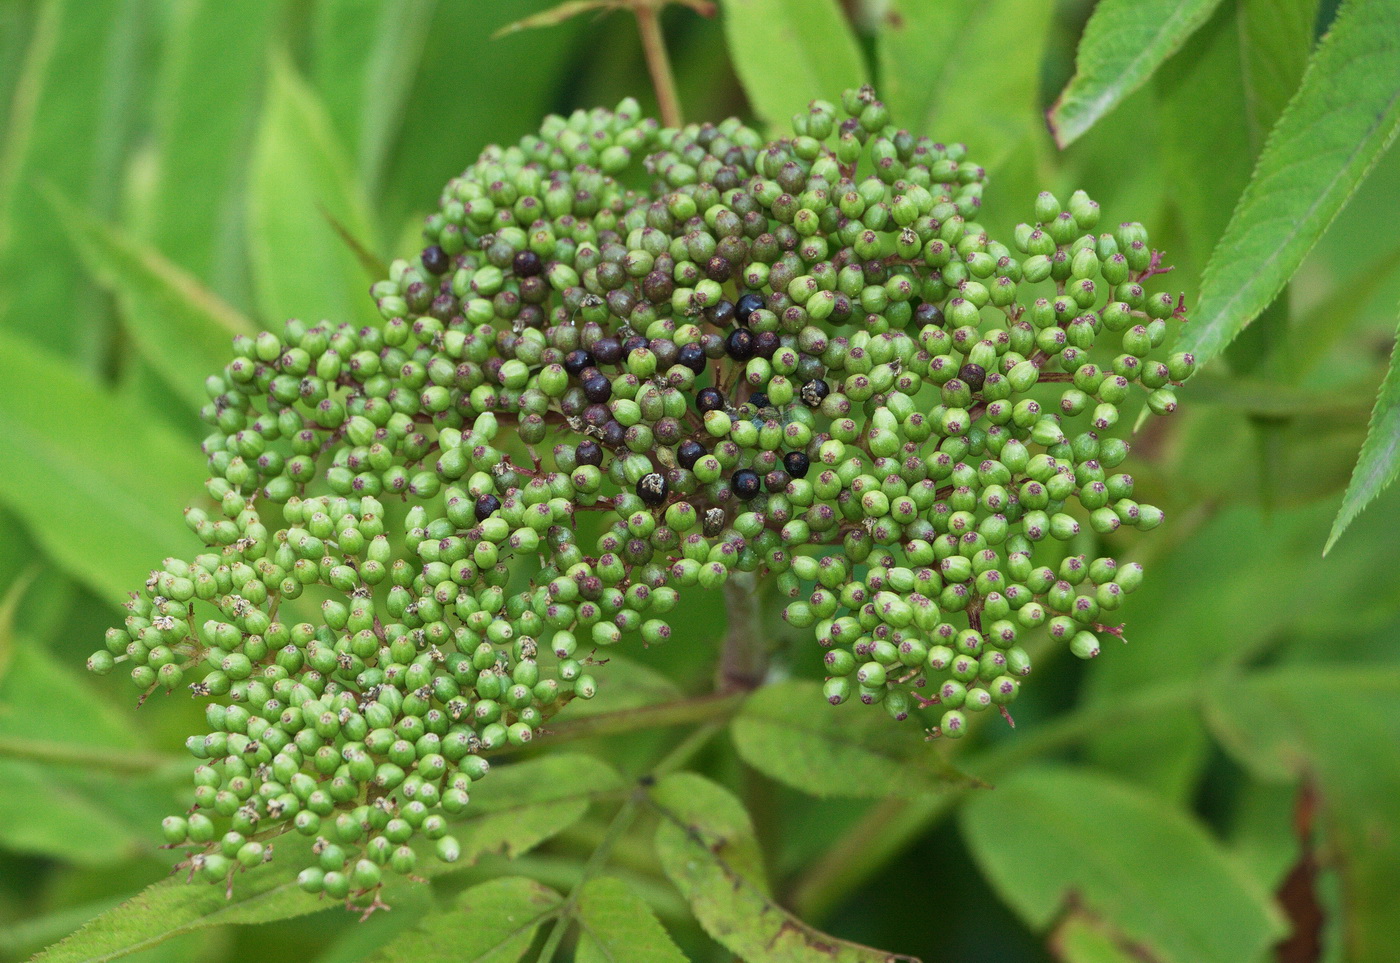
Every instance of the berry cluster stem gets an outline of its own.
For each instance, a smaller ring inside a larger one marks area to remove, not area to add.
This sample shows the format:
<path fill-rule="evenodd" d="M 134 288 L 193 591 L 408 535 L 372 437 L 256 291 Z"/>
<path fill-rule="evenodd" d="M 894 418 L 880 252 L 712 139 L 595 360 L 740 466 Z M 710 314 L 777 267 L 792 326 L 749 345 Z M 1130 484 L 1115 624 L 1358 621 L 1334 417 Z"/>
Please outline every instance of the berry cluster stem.
<path fill-rule="evenodd" d="M 635 5 L 634 11 L 649 72 L 657 99 L 660 116 L 664 126 L 679 128 L 683 123 L 680 103 L 674 78 L 659 20 L 659 11 L 655 5 L 646 2 Z"/>
<path fill-rule="evenodd" d="M 767 671 L 768 653 L 767 646 L 761 636 L 761 607 L 756 572 L 735 572 L 725 584 L 724 593 L 728 626 L 717 672 L 716 687 L 719 692 L 741 692 L 753 690 L 761 684 Z"/>

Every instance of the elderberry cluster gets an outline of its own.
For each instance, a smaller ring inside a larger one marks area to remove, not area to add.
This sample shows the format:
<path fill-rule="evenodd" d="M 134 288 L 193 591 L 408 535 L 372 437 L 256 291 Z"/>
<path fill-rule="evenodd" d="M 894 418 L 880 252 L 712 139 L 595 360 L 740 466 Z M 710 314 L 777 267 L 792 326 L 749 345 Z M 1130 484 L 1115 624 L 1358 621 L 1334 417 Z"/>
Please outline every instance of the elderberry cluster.
<path fill-rule="evenodd" d="M 1138 223 L 1097 234 L 1099 208 L 1080 191 L 1065 208 L 1046 192 L 1006 246 L 977 222 L 985 173 L 962 150 L 890 126 L 887 109 L 866 87 L 795 117 L 793 136 L 769 143 L 737 120 L 665 130 L 626 100 L 617 108 L 551 118 L 516 146 L 490 149 L 445 188 L 421 252 L 371 288 L 384 323 L 367 327 L 288 320 L 282 333 L 235 339 L 235 359 L 208 383 L 209 505 L 186 514 L 207 551 L 156 570 L 89 666 L 103 672 L 123 661 L 143 691 L 183 684 L 208 701 L 208 730 L 187 742 L 199 764 L 191 813 L 165 820 L 168 842 L 191 848 L 190 868 L 214 882 L 270 858 L 275 836 L 290 830 L 315 840 L 301 886 L 362 907 L 376 904 L 384 869 L 411 874 L 425 847 L 449 862 L 460 854 L 448 819 L 466 810 L 492 750 L 527 743 L 564 704 L 593 696 L 598 653 L 627 639 L 665 643 L 679 588 L 721 586 L 736 571 L 770 575 L 788 601 L 784 617 L 825 647 L 828 699 L 882 703 L 895 718 L 937 705 L 939 734 L 961 735 L 968 711 L 1009 704 L 1030 667 L 1022 636 L 1043 625 L 1081 657 L 1096 655 L 1110 614 L 1141 581 L 1142 567 L 1057 549 L 1081 533 L 1158 526 L 1163 513 L 1135 499 L 1118 417 L 1137 391 L 1154 414 L 1172 411 L 1190 356 L 1153 359 L 1181 305 L 1143 285 L 1163 270 Z"/>

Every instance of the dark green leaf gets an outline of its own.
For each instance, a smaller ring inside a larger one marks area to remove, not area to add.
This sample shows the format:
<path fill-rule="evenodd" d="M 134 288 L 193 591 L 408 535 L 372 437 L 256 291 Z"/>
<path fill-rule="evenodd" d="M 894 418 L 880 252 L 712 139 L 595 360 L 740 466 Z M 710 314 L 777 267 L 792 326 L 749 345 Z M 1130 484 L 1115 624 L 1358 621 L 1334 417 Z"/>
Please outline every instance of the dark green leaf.
<path fill-rule="evenodd" d="M 722 0 L 721 7 L 731 58 L 754 112 L 770 125 L 785 125 L 794 113 L 805 111 L 810 100 L 821 97 L 838 104 L 842 90 L 866 83 L 867 71 L 859 47 L 836 0 Z"/>
<path fill-rule="evenodd" d="M 880 94 L 889 103 L 895 124 L 944 142 L 965 141 L 972 159 L 992 170 L 1014 160 L 1035 167 L 1046 144 L 1039 99 L 1040 51 L 1044 46 L 1054 7 L 1039 0 L 893 0 L 885 13 L 883 28 L 876 37 L 881 79 Z M 1018 199 L 1027 205 L 1033 194 Z"/>
<path fill-rule="evenodd" d="M 1067 904 L 1085 907 L 1163 963 L 1229 963 L 1256 959 L 1286 928 L 1264 888 L 1240 868 L 1195 821 L 1160 798 L 1085 770 L 1047 768 L 1020 772 L 1001 782 L 994 791 L 973 796 L 962 811 L 962 831 L 982 870 L 1003 899 L 1036 930 L 1049 927 Z"/>
<path fill-rule="evenodd" d="M 96 218 L 55 193 L 48 194 L 71 241 L 98 282 L 118 299 L 124 324 L 142 354 L 192 408 L 209 402 L 203 384 L 205 378 L 222 370 L 231 357 L 231 340 L 235 335 L 255 333 L 255 325 L 200 284 L 198 280 L 153 249 Z"/>
<path fill-rule="evenodd" d="M 1400 121 L 1400 85 L 1395 84 L 1395 51 L 1400 42 L 1400 0 L 1348 0 L 1310 61 L 1300 88 L 1273 129 L 1250 182 L 1207 267 L 1197 304 L 1178 346 L 1195 354 L 1199 364 L 1211 360 L 1272 301 L 1393 139 Z"/>
<path fill-rule="evenodd" d="M 1352 477 L 1323 551 L 1326 555 L 1343 533 L 1366 506 L 1400 474 L 1400 346 L 1393 350 L 1388 370 L 1375 402 L 1366 439 L 1363 445 Z"/>
<path fill-rule="evenodd" d="M 1100 0 L 1087 24 L 1076 57 L 1076 73 L 1047 115 L 1055 139 L 1062 148 L 1068 146 L 1141 85 L 1210 15 L 1221 0 Z"/>
<path fill-rule="evenodd" d="M 712 937 L 748 963 L 883 963 L 912 959 L 841 940 L 815 930 L 783 909 L 771 896 L 763 871 L 763 861 L 748 813 L 727 790 L 695 774 L 683 773 L 666 777 L 653 789 L 652 802 L 662 820 L 656 835 L 656 848 L 665 872 L 690 904 L 699 922 Z"/>
<path fill-rule="evenodd" d="M 374 251 L 379 244 L 352 168 L 321 103 L 284 58 L 276 57 L 272 63 L 267 102 L 251 163 L 249 194 L 249 245 L 257 299 L 262 315 L 276 321 L 288 318 L 378 321 L 378 316 L 366 289 L 375 280 L 364 269 L 356 255 L 339 236 L 329 217 Z"/>
<path fill-rule="evenodd" d="M 555 916 L 562 902 L 559 893 L 532 880 L 519 877 L 508 877 L 481 884 L 463 892 L 452 906 L 427 916 L 417 929 L 397 938 L 373 957 L 374 963 L 424 963 L 431 960 L 451 960 L 455 963 L 506 963 L 520 960 L 529 948 L 540 925 Z"/>
<path fill-rule="evenodd" d="M 195 542 L 181 518 L 182 509 L 198 494 L 208 470 L 195 448 L 159 425 L 144 411 L 127 406 L 43 350 L 21 341 L 0 335 L 0 380 L 7 388 L 0 400 L 0 499 L 21 517 L 51 558 L 71 576 L 114 603 L 124 599 L 162 558 L 188 551 Z"/>
<path fill-rule="evenodd" d="M 1245 79 L 1245 112 L 1249 125 L 1250 140 L 1255 152 L 1263 146 L 1266 137 L 1298 87 L 1313 45 L 1319 0 L 1241 0 L 1234 6 Z"/>
<path fill-rule="evenodd" d="M 746 702 L 730 729 L 737 749 L 747 763 L 767 775 L 804 792 L 819 796 L 882 797 L 892 795 L 919 795 L 972 785 L 976 781 L 959 773 L 948 764 L 936 743 L 925 742 L 910 725 L 897 723 L 885 713 L 862 711 L 860 706 L 830 707 L 816 682 L 792 681 L 763 687 Z"/>
<path fill-rule="evenodd" d="M 585 884 L 579 896 L 576 911 L 581 930 L 575 963 L 685 963 L 687 957 L 678 949 L 646 903 L 626 884 L 614 877 L 599 877 Z"/>
<path fill-rule="evenodd" d="M 1210 689 L 1206 712 L 1216 735 L 1238 761 L 1263 779 L 1309 778 L 1321 801 L 1329 848 L 1340 854 L 1332 863 L 1341 877 L 1340 924 L 1346 959 L 1355 963 L 1389 963 L 1400 940 L 1400 918 L 1394 913 L 1394 895 L 1400 891 L 1400 760 L 1388 748 L 1400 743 L 1400 671 L 1393 667 L 1362 668 L 1343 664 L 1323 664 L 1279 669 L 1244 678 L 1224 678 Z M 1346 694 L 1340 699 L 1319 694 L 1334 692 Z"/>

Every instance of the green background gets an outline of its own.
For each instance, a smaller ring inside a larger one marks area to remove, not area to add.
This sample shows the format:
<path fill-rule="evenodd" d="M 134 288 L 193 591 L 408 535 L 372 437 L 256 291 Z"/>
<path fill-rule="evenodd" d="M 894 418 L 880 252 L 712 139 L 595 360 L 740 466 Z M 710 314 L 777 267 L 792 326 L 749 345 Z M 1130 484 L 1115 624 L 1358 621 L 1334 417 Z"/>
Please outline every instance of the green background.
<path fill-rule="evenodd" d="M 138 706 L 130 684 L 81 671 L 128 588 L 162 557 L 192 548 L 179 514 L 203 479 L 196 417 L 204 372 L 222 364 L 230 330 L 300 317 L 371 321 L 366 263 L 410 253 L 441 186 L 486 144 L 519 138 L 547 113 L 652 97 L 634 22 L 622 11 L 492 38 L 508 22 L 549 6 L 536 0 L 2 0 L 0 13 L 0 399 L 0 960 L 23 960 L 166 874 L 175 857 L 159 849 L 159 818 L 188 804 L 183 739 L 202 713 L 179 693 Z M 935 961 L 1267 960 L 1290 907 L 1268 899 L 1308 850 L 1316 855 L 1326 959 L 1400 958 L 1400 556 L 1400 500 L 1385 495 L 1322 557 L 1392 345 L 1400 285 L 1400 154 L 1387 153 L 1271 309 L 1181 393 L 1183 410 L 1133 439 L 1138 492 L 1169 515 L 1161 530 L 1111 547 L 1147 564 L 1147 586 L 1124 607 L 1128 641 L 1089 665 L 1047 652 L 1016 711 L 1017 730 L 992 725 L 957 748 L 957 765 L 998 785 L 997 790 L 881 798 L 814 799 L 743 765 L 728 738 L 712 744 L 694 766 L 739 793 L 751 812 L 773 890 L 788 908 L 834 935 Z M 687 120 L 743 116 L 779 125 L 812 95 L 873 78 L 901 125 L 968 146 L 989 170 L 985 222 L 1006 237 L 1040 190 L 1089 189 L 1109 221 L 1142 220 L 1177 268 L 1168 281 L 1194 305 L 1203 269 L 1335 3 L 1225 0 L 1146 83 L 1063 152 L 1053 144 L 1042 115 L 1069 79 L 1091 1 L 1039 0 L 734 0 L 709 19 L 677 6 L 663 16 Z M 450 893 L 509 871 L 566 890 L 608 822 L 595 811 L 515 863 L 489 856 L 361 926 L 339 909 L 253 927 L 209 926 L 129 957 L 146 961 L 362 959 Z M 670 646 L 638 657 L 670 683 L 636 670 L 629 687 L 705 691 L 723 626 L 713 599 L 692 598 Z M 705 936 L 660 870 L 645 830 L 621 844 L 613 862 L 694 960 L 731 958 Z M 650 734 L 581 745 L 631 771 L 657 756 L 661 737 Z M 773 619 L 780 671 L 816 677 L 811 645 Z M 1310 833 L 1293 825 L 1300 799 L 1312 800 Z"/>

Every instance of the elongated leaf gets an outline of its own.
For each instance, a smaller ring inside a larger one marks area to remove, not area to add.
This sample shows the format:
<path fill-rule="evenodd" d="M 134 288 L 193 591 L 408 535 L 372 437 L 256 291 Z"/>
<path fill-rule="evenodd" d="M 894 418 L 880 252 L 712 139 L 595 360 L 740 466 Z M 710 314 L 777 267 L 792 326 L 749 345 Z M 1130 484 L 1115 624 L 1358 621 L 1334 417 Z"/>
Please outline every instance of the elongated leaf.
<path fill-rule="evenodd" d="M 452 906 L 428 916 L 416 930 L 400 936 L 371 958 L 376 963 L 422 963 L 429 960 L 451 960 L 455 963 L 506 963 L 520 960 L 529 948 L 540 925 L 557 913 L 563 900 L 557 892 L 532 880 L 519 877 L 508 877 L 481 884 L 463 892 Z"/>
<path fill-rule="evenodd" d="M 58 185 L 64 192 L 101 211 L 111 207 L 126 132 L 120 101 L 134 86 L 132 49 L 140 41 L 143 19 L 125 1 L 47 0 L 39 8 L 0 150 L 0 329 L 9 334 L 20 332 L 56 351 L 79 359 L 85 368 L 92 368 L 103 358 L 105 319 L 91 287 L 84 283 L 81 268 L 70 255 L 68 242 L 37 188 L 41 180 Z"/>
<path fill-rule="evenodd" d="M 848 711 L 828 705 L 816 682 L 792 681 L 763 687 L 748 700 L 730 727 L 736 747 L 746 762 L 766 775 L 814 796 L 885 797 L 889 795 L 920 795 L 968 786 L 976 781 L 953 770 L 932 743 L 925 742 L 908 724 L 901 725 L 882 713 Z"/>
<path fill-rule="evenodd" d="M 962 811 L 962 832 L 993 887 L 1032 928 L 1049 927 L 1069 900 L 1087 908 L 1164 963 L 1232 963 L 1254 959 L 1284 932 L 1283 921 L 1263 887 L 1235 864 L 1198 824 L 1162 799 L 1087 771 L 1059 767 L 1024 771 L 1001 782 L 993 792 L 973 796 Z"/>
<path fill-rule="evenodd" d="M 520 31 L 553 27 L 586 13 L 615 9 L 625 6 L 623 0 L 565 0 L 560 3 L 545 10 L 512 22 L 500 28 L 492 34 L 494 40 Z"/>
<path fill-rule="evenodd" d="M 151 243 L 169 259 L 229 298 L 244 294 L 241 203 L 254 118 L 264 77 L 267 47 L 277 25 L 278 0 L 245 0 L 236 4 L 220 0 L 186 0 L 174 6 L 152 100 L 154 122 L 149 181 L 134 214 L 132 234 Z"/>
<path fill-rule="evenodd" d="M 721 9 L 731 58 L 754 112 L 769 124 L 785 124 L 794 113 L 805 111 L 811 99 L 824 98 L 838 104 L 842 90 L 866 83 L 867 70 L 852 32 L 835 0 L 722 0 Z"/>
<path fill-rule="evenodd" d="M 44 351 L 12 338 L 0 336 L 0 379 L 7 387 L 0 399 L 0 499 L 21 518 L 52 559 L 72 577 L 112 602 L 121 601 L 166 556 L 186 552 L 195 544 L 182 519 L 182 511 L 207 477 L 204 461 L 193 447 L 152 421 L 147 413 L 123 404 Z"/>
<path fill-rule="evenodd" d="M 1049 112 L 1050 127 L 1060 148 L 1067 147 L 1149 78 L 1210 15 L 1221 0 L 1100 0 L 1087 24 L 1076 55 L 1076 73 Z"/>
<path fill-rule="evenodd" d="M 1348 0 L 1310 61 L 1299 90 L 1273 129 L 1253 175 L 1202 279 L 1200 299 L 1178 346 L 1195 354 L 1199 364 L 1211 360 L 1271 302 L 1391 142 L 1400 124 L 1400 64 L 1395 51 L 1400 45 L 1400 0 Z"/>
<path fill-rule="evenodd" d="M 1393 482 L 1400 469 L 1400 346 L 1392 354 L 1385 378 L 1376 399 L 1367 434 L 1349 485 L 1323 551 L 1325 556 L 1349 526 L 1366 506 Z"/>
<path fill-rule="evenodd" d="M 193 408 L 208 403 L 203 383 L 206 376 L 220 372 L 230 359 L 232 336 L 255 333 L 255 325 L 154 249 L 135 240 L 70 203 L 55 192 L 49 196 L 71 240 L 94 277 L 116 297 L 121 307 L 123 323 L 144 356 Z"/>
<path fill-rule="evenodd" d="M 454 830 L 462 849 L 462 860 L 469 864 L 487 852 L 501 852 L 514 859 L 577 822 L 595 799 L 622 789 L 623 781 L 614 769 L 592 756 L 575 753 L 561 753 L 496 768 L 473 789 L 471 805 L 461 823 Z"/>
<path fill-rule="evenodd" d="M 762 857 L 747 812 L 727 790 L 695 774 L 683 773 L 665 777 L 653 790 L 652 801 L 662 821 L 656 832 L 656 848 L 664 870 L 691 906 L 699 922 L 711 936 L 748 963 L 884 963 L 912 959 L 844 941 L 815 930 L 783 909 L 771 896 L 763 871 Z"/>
<path fill-rule="evenodd" d="M 1340 925 L 1346 959 L 1352 963 L 1389 963 L 1400 940 L 1400 919 L 1394 912 L 1394 894 L 1400 890 L 1400 762 L 1394 754 L 1377 749 L 1400 741 L 1400 671 L 1394 667 L 1373 668 L 1334 663 L 1278 669 L 1243 678 L 1223 678 L 1208 691 L 1206 716 L 1226 749 L 1258 777 L 1273 780 L 1309 778 L 1320 798 L 1328 848 L 1339 854 L 1332 862 L 1341 878 Z M 1318 700 L 1319 685 L 1347 693 L 1345 700 L 1330 700 L 1321 712 Z"/>
<path fill-rule="evenodd" d="M 1250 139 L 1256 151 L 1263 146 L 1267 134 L 1282 113 L 1301 80 L 1313 42 L 1319 0 L 1241 0 L 1234 6 L 1245 79 L 1246 109 Z"/>
<path fill-rule="evenodd" d="M 366 291 L 372 279 L 338 234 L 327 215 L 373 250 L 378 250 L 378 240 L 350 163 L 320 102 L 283 57 L 275 57 L 272 63 L 267 101 L 251 164 L 249 191 L 249 241 L 256 301 L 266 320 L 277 322 L 292 316 L 315 322 L 321 319 L 374 321 L 378 316 Z"/>
<path fill-rule="evenodd" d="M 614 877 L 601 877 L 589 881 L 581 890 L 576 910 L 581 929 L 576 959 L 578 963 L 686 963 L 687 958 L 676 946 L 645 902 L 626 884 Z"/>
<path fill-rule="evenodd" d="M 409 0 L 405 3 L 380 0 L 327 0 L 316 5 L 314 28 L 313 76 L 329 115 L 346 144 L 353 149 L 361 182 L 370 190 L 378 185 L 405 115 L 405 105 L 422 57 L 438 0 Z"/>
<path fill-rule="evenodd" d="M 279 859 L 239 874 L 231 897 L 226 896 L 224 887 L 201 882 L 189 883 L 182 874 L 162 880 L 111 910 L 100 915 L 68 937 L 35 957 L 32 963 L 102 963 L 151 947 L 182 934 L 220 925 L 261 923 L 304 915 L 329 906 L 323 898 L 302 892 L 289 869 L 299 857 L 288 850 L 296 850 L 310 859 L 310 840 L 278 840 Z"/>
<path fill-rule="evenodd" d="M 1053 14 L 1053 5 L 1036 0 L 894 0 L 889 5 L 876 43 L 881 76 L 880 94 L 889 104 L 895 124 L 944 142 L 966 142 L 970 157 L 991 170 L 1013 159 L 1034 162 L 1048 147 L 1040 110 L 1039 85 L 1041 56 Z M 1018 51 L 1015 57 L 1005 56 L 1007 50 Z M 1028 203 L 1032 194 L 1019 199 Z"/>
<path fill-rule="evenodd" d="M 1125 940 L 1108 925 L 1076 909 L 1067 914 L 1047 941 L 1056 958 L 1064 963 L 1134 963 L 1134 950 L 1139 948 L 1130 945 L 1124 946 Z"/>

